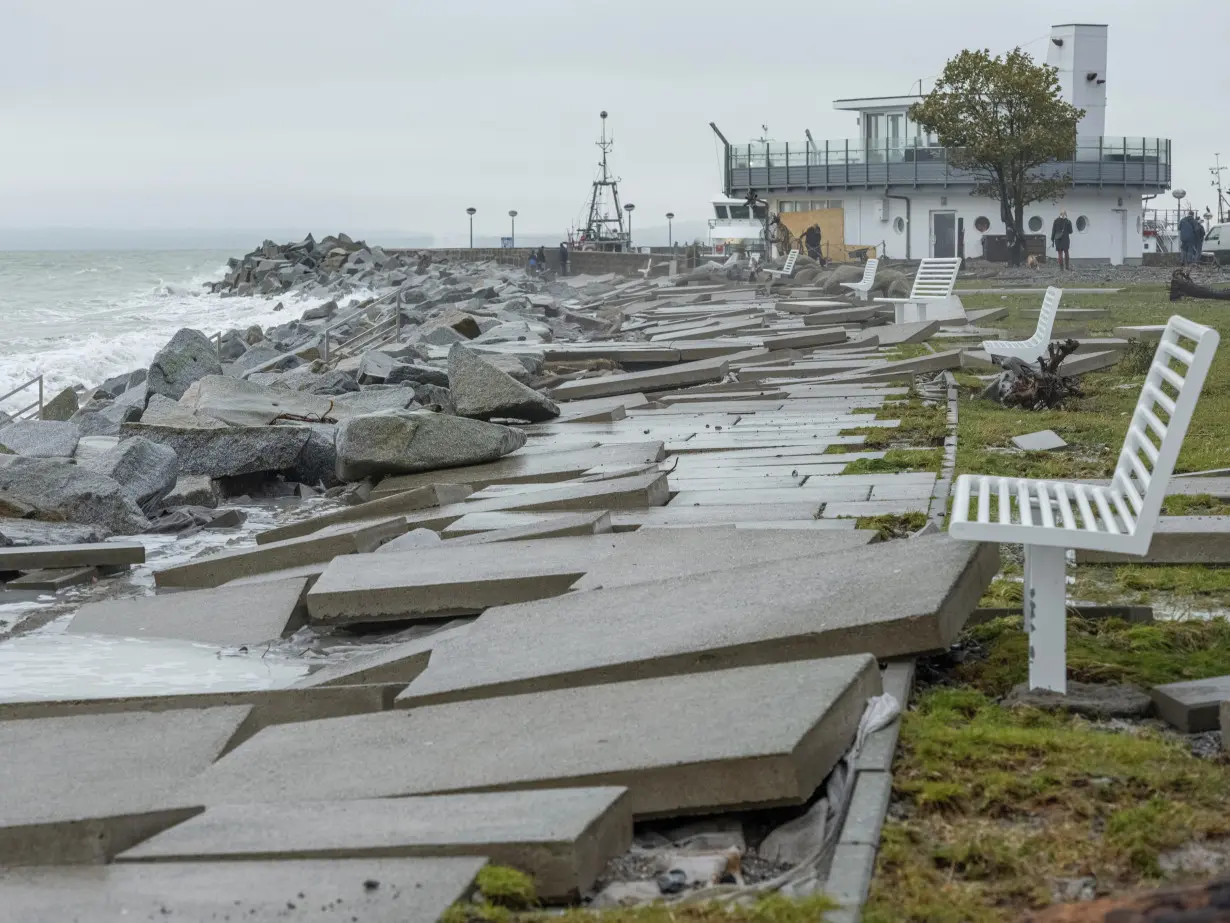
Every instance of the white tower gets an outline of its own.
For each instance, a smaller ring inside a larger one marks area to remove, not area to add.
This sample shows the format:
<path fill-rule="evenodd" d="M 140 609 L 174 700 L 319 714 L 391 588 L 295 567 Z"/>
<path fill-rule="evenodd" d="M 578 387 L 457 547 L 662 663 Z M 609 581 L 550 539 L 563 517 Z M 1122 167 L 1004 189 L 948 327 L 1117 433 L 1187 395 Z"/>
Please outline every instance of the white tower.
<path fill-rule="evenodd" d="M 1087 112 L 1077 129 L 1078 137 L 1099 137 L 1105 134 L 1106 86 L 1106 73 L 1108 54 L 1108 26 L 1093 24 L 1065 24 L 1052 27 L 1046 63 L 1057 69 L 1063 99 Z"/>

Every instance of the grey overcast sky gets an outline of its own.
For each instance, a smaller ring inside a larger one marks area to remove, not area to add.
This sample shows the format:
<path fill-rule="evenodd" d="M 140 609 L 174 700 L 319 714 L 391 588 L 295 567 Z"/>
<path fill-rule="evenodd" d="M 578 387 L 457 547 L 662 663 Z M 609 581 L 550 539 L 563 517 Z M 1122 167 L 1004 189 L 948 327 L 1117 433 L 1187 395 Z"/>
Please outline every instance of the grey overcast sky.
<path fill-rule="evenodd" d="M 1230 36 L 1230 2 L 1215 0 L 1178 17 L 1156 0 L 1037 0 L 1024 4 L 888 0 L 771 4 L 734 0 L 624 0 L 617 4 L 580 0 L 294 0 L 0 0 L 0 227 L 397 229 L 462 236 L 469 204 L 478 208 L 477 233 L 503 233 L 509 208 L 519 209 L 518 230 L 560 234 L 581 215 L 597 156 L 598 111 L 608 108 L 616 139 L 614 159 L 625 201 L 635 202 L 637 226 L 664 224 L 664 213 L 700 221 L 721 182 L 712 119 L 735 144 L 759 136 L 764 123 L 775 141 L 801 141 L 806 127 L 819 139 L 856 136 L 853 114 L 832 110 L 834 98 L 908 93 L 917 79 L 936 77 L 946 59 L 967 46 L 1003 51 L 1019 43 L 1043 59 L 1050 25 L 1075 21 L 1110 24 L 1107 134 L 1170 137 L 1174 143 L 1176 180 L 1201 208 L 1214 203 L 1208 169 L 1217 150 L 1230 162 L 1230 130 L 1224 115 L 1230 80 L 1213 62 Z"/>

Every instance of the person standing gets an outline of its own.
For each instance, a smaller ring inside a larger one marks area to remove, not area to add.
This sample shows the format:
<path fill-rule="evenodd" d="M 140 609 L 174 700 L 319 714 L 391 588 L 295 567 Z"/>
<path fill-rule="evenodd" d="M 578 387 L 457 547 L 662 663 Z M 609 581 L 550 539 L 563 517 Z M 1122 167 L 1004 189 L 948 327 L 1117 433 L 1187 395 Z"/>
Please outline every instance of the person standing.
<path fill-rule="evenodd" d="M 1195 236 L 1194 245 L 1193 262 L 1198 265 L 1202 259 L 1202 253 L 1203 243 L 1207 232 L 1203 222 L 1196 218 L 1195 223 Z"/>
<path fill-rule="evenodd" d="M 565 277 L 568 273 L 568 268 L 569 252 L 566 242 L 561 242 L 559 246 L 559 255 L 560 275 Z"/>
<path fill-rule="evenodd" d="M 1053 223 L 1051 237 L 1052 243 L 1056 250 L 1060 270 L 1070 270 L 1070 240 L 1073 229 L 1072 222 L 1067 218 L 1066 210 L 1062 210 Z"/>
<path fill-rule="evenodd" d="M 804 240 L 808 256 L 817 262 L 821 262 L 821 253 L 820 249 L 822 238 L 822 234 L 818 225 L 814 224 L 808 227 L 804 233 Z"/>
<path fill-rule="evenodd" d="M 1179 234 L 1181 254 L 1181 264 L 1186 265 L 1197 262 L 1197 252 L 1196 247 L 1198 222 L 1195 220 L 1194 212 L 1190 211 L 1179 221 Z"/>

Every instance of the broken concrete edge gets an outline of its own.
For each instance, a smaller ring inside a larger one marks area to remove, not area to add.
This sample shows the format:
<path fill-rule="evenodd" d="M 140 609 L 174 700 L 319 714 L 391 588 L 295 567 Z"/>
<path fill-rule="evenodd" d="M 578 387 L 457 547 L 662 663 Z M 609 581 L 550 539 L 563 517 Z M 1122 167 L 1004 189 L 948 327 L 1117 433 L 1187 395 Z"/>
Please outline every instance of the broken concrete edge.
<path fill-rule="evenodd" d="M 916 670 L 916 660 L 910 659 L 886 663 L 882 676 L 884 693 L 893 695 L 899 703 L 901 715 L 890 724 L 868 736 L 853 765 L 852 791 L 827 876 L 825 892 L 842 906 L 840 910 L 825 917 L 830 921 L 842 919 L 859 920 L 870 890 L 883 825 L 891 799 L 892 787 L 892 764 L 900 731 L 901 722 L 909 702 Z"/>
<path fill-rule="evenodd" d="M 951 372 L 945 369 L 944 375 L 947 386 L 947 412 L 948 437 L 945 441 L 944 453 L 940 475 L 935 484 L 930 504 L 927 513 L 928 523 L 942 532 L 947 517 L 948 505 L 952 484 L 955 478 L 959 403 L 959 386 Z"/>

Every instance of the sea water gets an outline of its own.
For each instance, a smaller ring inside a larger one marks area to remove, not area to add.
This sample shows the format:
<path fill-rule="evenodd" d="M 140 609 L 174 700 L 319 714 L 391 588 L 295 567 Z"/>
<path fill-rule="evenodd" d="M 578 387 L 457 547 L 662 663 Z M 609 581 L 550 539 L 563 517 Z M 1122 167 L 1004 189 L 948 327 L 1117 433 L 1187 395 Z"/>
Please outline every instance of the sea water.
<path fill-rule="evenodd" d="M 328 299 L 321 297 L 223 297 L 209 293 L 204 283 L 222 279 L 230 253 L 223 251 L 88 251 L 0 252 L 0 395 L 42 374 L 48 399 L 67 385 L 96 386 L 110 377 L 146 366 L 179 328 L 192 327 L 209 335 L 232 328 L 267 327 L 297 319 L 304 310 Z M 27 405 L 38 397 L 32 390 L 0 404 L 1 409 Z M 284 310 L 274 310 L 280 300 Z"/>

